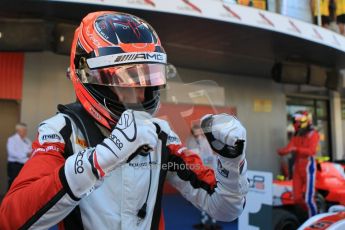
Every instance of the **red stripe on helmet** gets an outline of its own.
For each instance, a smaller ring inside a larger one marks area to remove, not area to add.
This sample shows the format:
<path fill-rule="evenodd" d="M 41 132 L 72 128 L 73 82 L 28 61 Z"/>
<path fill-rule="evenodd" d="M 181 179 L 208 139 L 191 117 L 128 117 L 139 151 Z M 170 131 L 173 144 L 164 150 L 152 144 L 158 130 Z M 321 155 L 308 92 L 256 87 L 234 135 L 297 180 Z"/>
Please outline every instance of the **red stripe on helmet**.
<path fill-rule="evenodd" d="M 85 38 L 84 33 L 83 23 L 81 23 L 79 31 L 79 35 L 78 36 L 80 44 L 81 44 L 87 53 L 91 52 L 92 50 L 93 52 L 93 48 L 90 45 Z"/>
<path fill-rule="evenodd" d="M 76 94 L 80 102 L 89 114 L 102 125 L 109 129 L 111 129 L 111 125 L 108 123 L 111 122 L 114 124 L 116 123 L 112 118 L 109 113 L 109 112 L 104 109 L 100 106 L 98 101 L 94 99 L 91 95 L 87 93 L 87 91 L 84 87 L 80 82 L 78 78 L 77 80 L 73 82 L 75 89 Z"/>
<path fill-rule="evenodd" d="M 111 123 L 115 124 L 116 122 L 113 120 L 108 111 L 98 104 L 100 103 L 92 97 L 81 83 L 78 77 L 75 72 L 75 67 L 74 60 L 76 52 L 76 50 L 72 48 L 71 52 L 70 67 L 70 74 L 73 85 L 74 86 L 76 95 L 80 102 L 88 113 L 101 124 L 106 127 L 106 128 L 111 129 Z M 73 41 L 72 43 L 72 47 L 76 47 L 76 45 L 78 41 L 78 37 L 80 38 L 80 36 L 76 36 L 75 36 Z M 75 35 L 81 35 L 80 29 L 81 30 L 82 30 L 81 26 L 76 30 Z M 87 50 L 86 47 L 88 44 L 79 40 L 79 41 L 83 47 Z"/>

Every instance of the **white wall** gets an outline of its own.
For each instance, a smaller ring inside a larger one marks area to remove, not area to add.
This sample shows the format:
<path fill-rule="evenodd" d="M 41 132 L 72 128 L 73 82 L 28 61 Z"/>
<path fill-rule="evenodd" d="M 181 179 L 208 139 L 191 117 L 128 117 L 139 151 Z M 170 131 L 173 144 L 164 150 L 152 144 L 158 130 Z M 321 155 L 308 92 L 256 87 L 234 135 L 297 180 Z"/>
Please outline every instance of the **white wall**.
<path fill-rule="evenodd" d="M 285 103 L 285 97 L 280 86 L 274 83 L 269 79 L 239 76 L 233 76 L 222 74 L 179 68 L 178 70 L 182 81 L 186 82 L 193 82 L 201 80 L 210 80 L 214 81 L 213 89 L 219 87 L 219 93 L 212 93 L 212 100 L 218 105 L 236 106 L 239 118 L 247 128 L 248 144 L 247 151 L 249 167 L 254 170 L 261 170 L 272 171 L 276 174 L 279 170 L 279 159 L 275 152 L 277 148 L 285 144 L 286 140 L 285 135 L 286 120 Z M 56 107 L 58 103 L 63 104 L 71 102 L 75 100 L 72 84 L 66 77 L 66 70 L 69 60 L 67 56 L 62 56 L 47 52 L 42 53 L 26 53 L 25 58 L 24 81 L 21 120 L 29 124 L 29 135 L 31 139 L 35 139 L 38 124 L 56 113 Z M 253 112 L 254 99 L 264 99 L 272 102 L 272 112 Z M 167 100 L 163 95 L 162 100 Z M 179 94 L 177 86 L 176 93 Z"/>

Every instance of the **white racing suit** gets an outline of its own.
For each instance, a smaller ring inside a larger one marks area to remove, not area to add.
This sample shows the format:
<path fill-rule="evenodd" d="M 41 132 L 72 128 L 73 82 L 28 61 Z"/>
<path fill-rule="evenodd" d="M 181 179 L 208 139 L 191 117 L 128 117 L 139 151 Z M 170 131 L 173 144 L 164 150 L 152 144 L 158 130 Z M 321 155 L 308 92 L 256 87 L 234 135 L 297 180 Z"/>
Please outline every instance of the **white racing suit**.
<path fill-rule="evenodd" d="M 76 197 L 75 193 L 78 189 L 78 185 L 89 183 L 85 175 L 94 176 L 93 168 L 81 161 L 81 157 L 94 149 L 94 147 L 86 148 L 100 143 L 104 137 L 98 128 L 86 112 L 79 109 L 73 113 L 82 119 L 86 130 L 94 130 L 87 134 L 83 133 L 81 126 L 71 114 L 60 113 L 41 123 L 38 129 L 37 138 L 33 144 L 33 156 L 26 164 L 2 202 L 0 210 L 0 229 L 46 229 L 58 223 L 59 229 L 129 229 L 133 230 L 164 229 L 164 222 L 161 207 L 161 203 L 164 181 L 168 181 L 172 185 L 189 201 L 198 208 L 204 210 L 215 219 L 222 221 L 232 221 L 240 215 L 245 205 L 245 196 L 247 192 L 246 162 L 244 153 L 234 159 L 218 156 L 218 169 L 214 170 L 204 166 L 198 156 L 182 146 L 177 136 L 171 131 L 167 134 L 162 131 L 159 135 L 158 148 L 148 154 L 138 154 L 128 162 L 116 168 L 103 178 L 99 178 L 82 197 Z M 80 173 L 84 173 L 84 178 L 80 177 Z"/>

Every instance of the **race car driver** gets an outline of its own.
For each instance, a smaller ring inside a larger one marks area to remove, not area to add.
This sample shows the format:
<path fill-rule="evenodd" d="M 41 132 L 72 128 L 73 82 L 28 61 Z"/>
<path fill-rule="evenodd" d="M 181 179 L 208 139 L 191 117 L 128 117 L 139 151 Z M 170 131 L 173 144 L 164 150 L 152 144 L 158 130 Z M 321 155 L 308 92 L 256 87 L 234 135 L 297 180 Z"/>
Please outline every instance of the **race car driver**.
<path fill-rule="evenodd" d="M 248 189 L 245 158 L 246 130 L 236 118 L 226 114 L 208 115 L 203 118 L 201 124 L 213 150 L 218 154 L 218 168 L 214 170 L 203 165 L 199 157 L 184 147 L 167 122 L 153 117 L 159 105 L 160 95 L 158 90 L 166 85 L 167 63 L 166 54 L 155 31 L 148 23 L 135 16 L 117 12 L 108 11 L 89 13 L 76 30 L 72 47 L 69 72 L 77 98 L 77 103 L 57 106 L 60 113 L 42 122 L 39 126 L 37 138 L 33 144 L 33 153 L 31 158 L 26 164 L 6 195 L 0 208 L 0 229 L 46 229 L 56 224 L 62 229 L 165 229 L 161 207 L 162 189 L 165 180 L 169 181 L 183 196 L 197 207 L 208 212 L 213 218 L 223 221 L 232 221 L 240 215 L 245 205 L 245 196 Z"/>
<path fill-rule="evenodd" d="M 315 157 L 319 141 L 319 133 L 312 127 L 312 117 L 310 113 L 306 111 L 300 111 L 295 113 L 292 117 L 295 130 L 295 135 L 289 141 L 288 145 L 278 150 L 278 154 L 283 155 L 291 153 L 295 153 L 295 160 L 293 174 L 293 194 L 296 204 L 300 205 L 303 209 L 308 210 L 309 217 L 317 214 L 317 208 L 314 197 L 315 195 L 315 180 L 316 166 Z"/>

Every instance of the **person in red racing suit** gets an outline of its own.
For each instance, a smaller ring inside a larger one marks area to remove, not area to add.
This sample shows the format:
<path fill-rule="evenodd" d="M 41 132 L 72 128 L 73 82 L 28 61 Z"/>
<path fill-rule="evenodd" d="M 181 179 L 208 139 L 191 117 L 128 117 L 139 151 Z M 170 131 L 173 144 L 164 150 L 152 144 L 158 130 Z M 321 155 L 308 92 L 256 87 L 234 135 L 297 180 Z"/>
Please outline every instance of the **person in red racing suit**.
<path fill-rule="evenodd" d="M 185 198 L 217 220 L 224 221 L 232 221 L 240 215 L 245 205 L 245 196 L 248 190 L 246 174 L 247 164 L 245 158 L 246 130 L 236 118 L 227 114 L 207 115 L 201 119 L 201 126 L 213 150 L 217 155 L 218 167 L 214 170 L 203 165 L 201 159 L 182 145 L 180 139 L 171 129 L 167 122 L 153 117 L 159 105 L 159 89 L 165 86 L 168 69 L 166 54 L 155 31 L 147 22 L 135 16 L 117 12 L 108 11 L 89 13 L 76 30 L 72 46 L 69 73 L 77 98 L 77 103 L 58 106 L 59 113 L 39 124 L 37 139 L 33 142 L 33 154 L 20 173 L 3 200 L 0 209 L 0 230 L 21 229 L 46 229 L 58 223 L 59 229 L 164 229 L 163 215 L 161 213 L 161 198 L 165 179 L 178 190 Z"/>
<path fill-rule="evenodd" d="M 311 115 L 305 111 L 295 112 L 293 116 L 293 122 L 295 130 L 295 135 L 290 140 L 288 145 L 278 150 L 279 155 L 285 155 L 291 153 L 295 153 L 295 159 L 293 175 L 293 193 L 295 201 L 298 204 L 303 208 L 308 210 L 309 217 L 317 214 L 317 208 L 314 197 L 315 195 L 315 182 L 316 166 L 315 157 L 319 141 L 319 133 L 313 128 Z"/>

